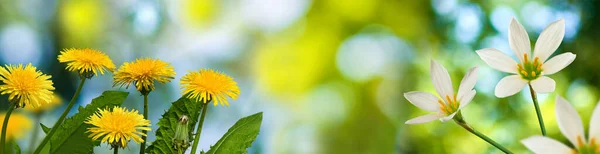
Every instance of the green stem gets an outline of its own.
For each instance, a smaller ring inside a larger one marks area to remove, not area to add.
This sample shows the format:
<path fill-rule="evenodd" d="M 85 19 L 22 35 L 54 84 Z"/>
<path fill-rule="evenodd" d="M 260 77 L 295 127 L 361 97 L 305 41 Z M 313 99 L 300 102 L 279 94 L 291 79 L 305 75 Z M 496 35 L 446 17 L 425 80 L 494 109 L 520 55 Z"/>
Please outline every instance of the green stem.
<path fill-rule="evenodd" d="M 209 101 L 205 103 L 203 109 L 202 107 L 202 112 L 200 118 L 197 130 L 195 135 L 193 144 L 191 154 L 195 154 L 198 146 L 199 141 L 201 134 L 204 121 L 206 113 L 207 113 L 207 109 L 209 105 L 207 104 L 211 101 Z"/>
<path fill-rule="evenodd" d="M 146 93 L 142 96 L 144 96 L 144 114 L 143 112 L 144 119 L 148 119 L 148 93 Z M 146 137 L 147 136 L 142 136 L 142 140 L 143 140 L 140 147 L 140 154 L 144 154 L 145 153 Z M 142 130 L 143 134 L 146 134 L 147 132 L 146 130 Z"/>
<path fill-rule="evenodd" d="M 29 148 L 27 149 L 31 150 L 35 148 L 36 143 L 38 136 L 39 128 L 42 126 L 35 126 L 33 132 L 29 146 Z M 35 123 L 33 124 L 37 124 L 36 125 L 40 123 L 42 113 L 41 112 L 39 113 L 35 113 Z"/>
<path fill-rule="evenodd" d="M 120 148 L 117 147 L 115 148 L 114 149 L 114 154 L 118 154 L 118 149 Z"/>
<path fill-rule="evenodd" d="M 62 114 L 56 123 L 55 123 L 50 131 L 45 137 L 42 141 L 38 146 L 34 152 L 34 154 L 39 154 L 44 147 L 48 142 L 50 139 L 59 128 L 62 123 L 66 117 L 70 110 L 74 105 L 81 91 L 86 80 L 86 78 L 82 76 L 81 81 L 75 93 L 67 107 Z"/>
<path fill-rule="evenodd" d="M 467 122 L 463 119 L 461 114 L 460 111 L 459 112 L 454 118 L 455 122 L 459 125 L 466 129 L 468 131 L 482 139 L 495 147 L 503 152 L 507 154 L 513 154 L 512 152 L 496 142 L 483 134 L 475 130 L 474 128 L 467 124 Z"/>
<path fill-rule="evenodd" d="M 543 136 L 545 136 L 547 135 L 543 119 L 542 114 L 540 108 L 538 104 L 538 101 L 537 96 L 534 90 L 531 85 L 532 84 L 528 84 L 530 89 L 530 93 L 532 97 L 533 102 L 537 115 L 541 131 Z"/>
<path fill-rule="evenodd" d="M 5 117 L 4 120 L 2 127 L 1 137 L 0 142 L 0 154 L 4 154 L 5 153 L 6 139 L 6 133 L 7 127 L 9 120 L 11 114 L 14 109 L 16 108 L 17 103 L 16 101 L 12 103 L 11 104 L 9 107 Z"/>

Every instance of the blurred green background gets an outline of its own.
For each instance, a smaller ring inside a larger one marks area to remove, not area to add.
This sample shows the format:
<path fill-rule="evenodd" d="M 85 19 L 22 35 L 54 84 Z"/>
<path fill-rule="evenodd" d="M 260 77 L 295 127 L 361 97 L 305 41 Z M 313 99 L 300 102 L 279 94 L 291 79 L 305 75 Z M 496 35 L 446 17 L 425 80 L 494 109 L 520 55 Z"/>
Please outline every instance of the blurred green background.
<path fill-rule="evenodd" d="M 265 113 L 260 135 L 248 152 L 259 154 L 320 154 L 347 153 L 370 154 L 409 153 L 501 153 L 452 122 L 442 123 L 438 121 L 420 125 L 404 125 L 406 120 L 426 113 L 407 102 L 402 93 L 410 91 L 434 91 L 429 75 L 429 60 L 434 59 L 449 69 L 456 88 L 467 68 L 480 66 L 479 80 L 475 88 L 478 92 L 473 102 L 463 110 L 464 117 L 477 129 L 518 154 L 528 152 L 518 141 L 529 136 L 540 134 L 534 109 L 527 90 L 509 98 L 499 99 L 493 95 L 494 86 L 505 74 L 491 69 L 473 52 L 478 49 L 492 47 L 514 56 L 508 45 L 507 33 L 510 19 L 515 16 L 525 27 L 534 41 L 546 25 L 562 17 L 566 23 L 566 37 L 556 53 L 569 52 L 577 53 L 577 59 L 563 71 L 552 76 L 557 82 L 556 92 L 539 96 L 549 136 L 568 144 L 556 125 L 554 110 L 554 99 L 556 95 L 564 96 L 577 108 L 587 126 L 592 110 L 598 100 L 600 81 L 599 41 L 600 31 L 599 1 L 587 0 L 535 0 L 531 1 L 501 0 L 479 1 L 449 0 L 196 0 L 4 0 L 0 2 L 0 60 L 2 64 L 32 63 L 44 72 L 52 75 L 57 92 L 66 101 L 70 100 L 78 82 L 76 74 L 64 70 L 65 65 L 57 63 L 57 53 L 66 48 L 93 48 L 106 52 L 117 66 L 140 57 L 153 57 L 172 63 L 177 73 L 176 79 L 167 84 L 157 84 L 157 90 L 150 95 L 150 118 L 153 130 L 157 129 L 156 123 L 171 102 L 181 97 L 179 79 L 190 70 L 213 68 L 232 76 L 241 87 L 241 96 L 228 107 L 219 106 L 209 111 L 199 148 L 206 149 L 220 138 L 237 119 L 261 111 Z M 134 88 L 126 89 L 112 86 L 112 73 L 94 78 L 86 84 L 78 103 L 83 106 L 106 90 L 115 89 L 132 92 L 124 105 L 129 108 L 142 109 L 142 98 Z M 65 107 L 64 103 L 59 107 L 42 115 L 41 122 L 51 126 Z M 28 147 L 33 129 L 17 140 L 21 147 Z M 137 153 L 139 144 L 132 143 L 124 152 Z M 109 146 L 103 145 L 95 149 L 96 153 L 109 153 Z M 24 114 L 33 119 L 33 114 L 20 110 Z M 151 132 L 149 142 L 156 138 Z M 8 103 L 0 103 L 5 110 Z M 6 102 L 5 95 L 0 100 Z"/>

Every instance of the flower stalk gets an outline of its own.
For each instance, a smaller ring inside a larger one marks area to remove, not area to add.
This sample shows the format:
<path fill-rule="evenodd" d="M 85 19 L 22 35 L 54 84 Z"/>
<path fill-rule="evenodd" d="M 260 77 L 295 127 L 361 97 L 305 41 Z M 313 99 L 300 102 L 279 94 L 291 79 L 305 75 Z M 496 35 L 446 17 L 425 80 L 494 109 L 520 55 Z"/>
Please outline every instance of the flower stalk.
<path fill-rule="evenodd" d="M 143 93 L 144 99 L 144 111 L 143 115 L 144 119 L 148 119 L 148 95 L 149 91 L 148 93 Z M 144 154 L 145 153 L 145 149 L 146 141 L 147 136 L 142 136 L 142 140 L 143 140 L 140 146 L 140 154 Z M 142 130 L 143 134 L 146 134 L 147 132 L 146 130 Z"/>
<path fill-rule="evenodd" d="M 10 107 L 9 107 L 5 117 L 4 120 L 2 127 L 1 137 L 0 142 L 0 154 L 4 154 L 5 153 L 6 139 L 6 135 L 7 127 L 9 120 L 10 116 L 12 112 L 16 107 L 17 104 L 19 104 L 15 101 L 16 102 L 11 103 Z"/>
<path fill-rule="evenodd" d="M 117 146 L 113 146 L 114 152 L 114 154 L 118 154 L 118 151 L 119 147 Z"/>
<path fill-rule="evenodd" d="M 459 112 L 454 118 L 453 118 L 456 123 L 468 131 L 477 136 L 483 140 L 487 142 L 503 152 L 507 154 L 512 154 L 512 152 L 496 142 L 483 134 L 479 132 L 472 127 L 464 120 L 460 111 Z"/>
<path fill-rule="evenodd" d="M 34 152 L 34 154 L 39 154 L 44 147 L 48 142 L 50 139 L 59 128 L 62 123 L 65 119 L 67 115 L 73 106 L 74 106 L 75 102 L 79 96 L 80 93 L 87 78 L 85 77 L 81 77 L 81 81 L 75 93 L 67 107 L 63 112 L 59 119 L 58 120 L 53 126 L 51 130 L 49 131 L 47 135 L 42 141 L 39 146 L 38 146 Z"/>
<path fill-rule="evenodd" d="M 540 108 L 538 102 L 537 96 L 531 84 L 528 84 L 530 89 L 530 92 L 533 102 L 535 108 L 539 123 L 541 131 L 543 136 L 546 136 L 546 131 L 543 119 Z"/>
<path fill-rule="evenodd" d="M 201 134 L 204 121 L 206 113 L 207 113 L 207 109 L 209 105 L 206 105 L 212 100 L 210 99 L 206 102 L 208 103 L 204 103 L 203 106 L 201 114 L 199 121 L 198 127 L 194 138 L 194 142 L 193 142 L 191 154 L 195 154 L 198 146 L 199 141 Z"/>

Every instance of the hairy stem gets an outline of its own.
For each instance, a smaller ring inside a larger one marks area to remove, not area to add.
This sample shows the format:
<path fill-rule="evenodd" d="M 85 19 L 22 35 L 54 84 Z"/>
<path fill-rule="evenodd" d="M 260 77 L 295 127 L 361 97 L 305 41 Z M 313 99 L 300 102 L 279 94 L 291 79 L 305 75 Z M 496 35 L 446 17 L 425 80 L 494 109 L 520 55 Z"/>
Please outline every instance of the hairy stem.
<path fill-rule="evenodd" d="M 143 112 L 144 119 L 148 119 L 148 93 L 147 93 L 143 95 L 144 97 L 144 114 Z M 140 146 L 140 154 L 144 154 L 145 153 L 145 149 L 146 141 L 147 136 L 142 136 L 142 140 L 143 140 Z M 146 134 L 147 132 L 146 130 L 142 130 L 143 134 Z"/>
<path fill-rule="evenodd" d="M 4 154 L 5 153 L 5 149 L 8 149 L 4 146 L 6 146 L 6 133 L 7 127 L 9 120 L 11 114 L 14 109 L 16 108 L 17 102 L 13 102 L 9 107 L 5 117 L 4 120 L 2 127 L 1 137 L 0 142 L 0 154 Z"/>
<path fill-rule="evenodd" d="M 199 121 L 198 127 L 195 135 L 193 144 L 191 154 L 195 154 L 198 146 L 199 141 L 201 134 L 204 121 L 206 113 L 207 113 L 207 109 L 209 105 L 207 104 L 211 101 L 209 101 L 205 103 L 202 109 L 202 112 Z"/>
<path fill-rule="evenodd" d="M 62 124 L 66 117 L 69 112 L 74 105 L 81 91 L 86 80 L 86 78 L 82 76 L 81 81 L 75 93 L 67 107 L 63 112 L 59 119 L 58 120 L 53 126 L 51 130 L 48 133 L 34 152 L 34 154 L 39 154 L 44 147 L 49 141 L 50 139 L 59 128 L 61 124 Z"/>

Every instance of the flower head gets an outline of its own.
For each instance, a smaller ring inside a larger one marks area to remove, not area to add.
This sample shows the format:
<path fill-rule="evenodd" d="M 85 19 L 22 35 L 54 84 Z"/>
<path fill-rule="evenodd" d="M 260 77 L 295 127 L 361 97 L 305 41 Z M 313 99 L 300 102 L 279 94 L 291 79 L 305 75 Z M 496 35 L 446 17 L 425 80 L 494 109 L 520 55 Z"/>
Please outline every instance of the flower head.
<path fill-rule="evenodd" d="M 483 49 L 476 51 L 480 58 L 491 67 L 500 71 L 515 74 L 502 78 L 495 88 L 495 95 L 502 98 L 513 95 L 522 90 L 529 83 L 536 92 L 544 93 L 553 92 L 555 89 L 555 81 L 544 75 L 550 75 L 556 73 L 572 63 L 576 56 L 575 54 L 569 52 L 558 55 L 548 60 L 549 57 L 554 53 L 561 43 L 563 39 L 565 31 L 565 24 L 563 19 L 554 22 L 547 26 L 541 33 L 536 42 L 533 55 L 530 54 L 531 47 L 528 34 L 521 24 L 513 18 L 509 27 L 509 43 L 512 50 L 518 58 L 521 63 L 518 63 L 502 52 L 495 49 L 489 48 Z"/>
<path fill-rule="evenodd" d="M 571 154 L 575 153 L 584 154 L 593 154 L 600 153 L 600 101 L 596 106 L 592 114 L 589 125 L 589 131 L 587 139 L 584 133 L 584 127 L 581 118 L 573 106 L 568 101 L 557 95 L 556 102 L 556 117 L 559 128 L 563 135 L 571 142 L 574 147 L 573 149 L 558 141 L 545 136 L 533 136 L 521 141 L 526 147 L 535 153 L 560 154 Z"/>
<path fill-rule="evenodd" d="M 12 113 L 8 122 L 6 134 L 7 136 L 7 140 L 17 139 L 23 137 L 25 134 L 27 132 L 32 128 L 33 122 L 26 116 L 22 114 L 18 113 Z M 0 113 L 0 119 L 5 119 L 6 113 Z M 0 122 L 0 129 L 3 125 L 4 124 Z"/>
<path fill-rule="evenodd" d="M 234 80 L 230 77 L 222 73 L 216 72 L 212 70 L 202 69 L 196 72 L 191 72 L 182 77 L 181 84 L 183 89 L 183 93 L 188 95 L 187 97 L 191 99 L 196 99 L 196 101 L 203 101 L 203 103 L 207 103 L 209 101 L 213 101 L 215 106 L 219 104 L 225 105 L 229 105 L 226 96 L 228 96 L 236 100 L 240 92 L 239 88 Z"/>
<path fill-rule="evenodd" d="M 114 75 L 114 82 L 113 86 L 119 85 L 128 87 L 132 83 L 135 85 L 136 89 L 144 94 L 154 90 L 154 80 L 163 83 L 170 82 L 170 80 L 174 78 L 175 74 L 173 66 L 172 66 L 167 63 L 157 59 L 143 58 L 145 59 L 138 59 L 133 62 L 125 62 Z"/>
<path fill-rule="evenodd" d="M 115 68 L 115 66 L 111 59 L 108 56 L 101 52 L 93 49 L 66 49 L 62 51 L 58 57 L 59 62 L 63 63 L 67 63 L 66 69 L 70 71 L 76 71 L 83 77 L 90 78 L 94 76 L 98 76 L 98 72 L 103 75 L 105 69 L 106 69 L 112 72 Z"/>
<path fill-rule="evenodd" d="M 473 89 L 476 83 L 477 77 L 477 67 L 470 69 L 465 75 L 461 82 L 457 93 L 454 92 L 452 85 L 452 81 L 447 71 L 443 66 L 432 60 L 431 63 L 431 67 L 430 71 L 433 84 L 440 98 L 428 92 L 409 92 L 404 94 L 405 98 L 411 103 L 421 109 L 432 112 L 437 112 L 408 120 L 405 124 L 418 124 L 432 121 L 436 119 L 440 119 L 443 122 L 451 119 L 464 107 L 473 99 L 476 93 Z"/>
<path fill-rule="evenodd" d="M 91 133 L 89 137 L 93 140 L 96 140 L 103 136 L 101 142 L 105 142 L 116 147 L 126 148 L 128 140 L 132 139 L 138 143 L 143 142 L 143 140 L 140 136 L 145 136 L 147 135 L 139 130 L 144 130 L 148 131 L 151 130 L 150 125 L 151 127 L 150 121 L 145 119 L 142 115 L 138 114 L 138 110 L 133 110 L 129 111 L 123 108 L 116 106 L 111 111 L 107 109 L 101 109 L 93 115 L 89 117 L 85 123 L 93 125 L 87 132 Z"/>
<path fill-rule="evenodd" d="M 29 64 L 25 66 L 21 64 L 17 65 L 7 65 L 4 67 L 0 67 L 0 79 L 4 84 L 0 86 L 1 94 L 9 94 L 9 98 L 8 98 L 10 102 L 18 103 L 16 107 L 25 107 L 25 105 L 31 105 L 38 106 L 42 103 L 46 103 L 51 102 L 53 94 L 52 90 L 54 90 L 53 83 L 50 79 L 52 77 L 49 75 L 45 75 L 40 71 L 36 69 L 36 67 Z"/>
<path fill-rule="evenodd" d="M 63 101 L 63 100 L 59 95 L 53 94 L 52 100 L 47 103 L 41 103 L 40 106 L 26 106 L 24 109 L 34 113 L 40 113 L 46 111 L 50 111 L 61 104 Z"/>

